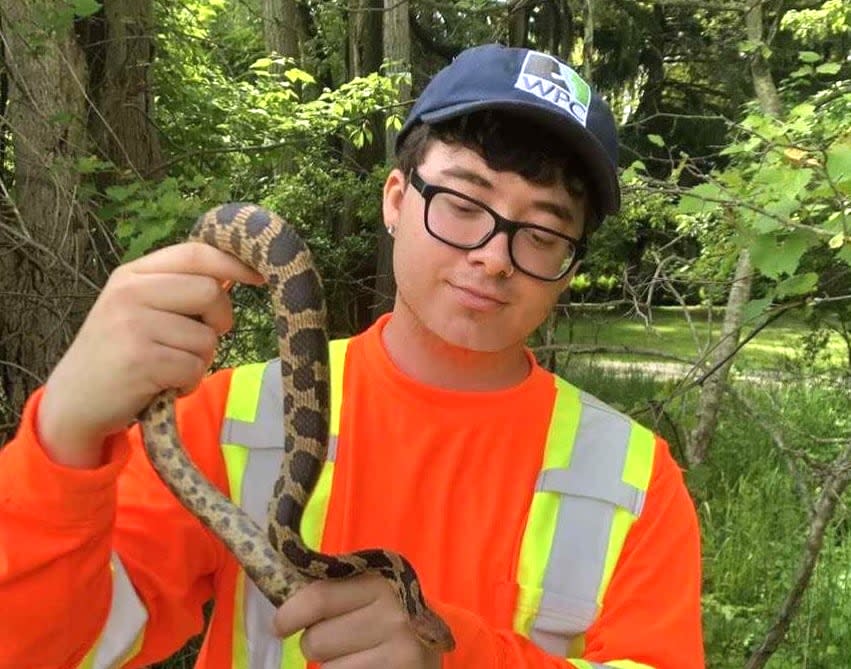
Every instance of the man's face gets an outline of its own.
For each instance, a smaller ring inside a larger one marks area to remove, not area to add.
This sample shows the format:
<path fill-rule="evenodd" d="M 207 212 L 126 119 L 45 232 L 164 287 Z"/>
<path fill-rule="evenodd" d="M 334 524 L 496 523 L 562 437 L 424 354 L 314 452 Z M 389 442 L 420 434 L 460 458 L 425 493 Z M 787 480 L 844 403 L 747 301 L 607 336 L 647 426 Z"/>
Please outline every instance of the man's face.
<path fill-rule="evenodd" d="M 523 344 L 530 333 L 544 320 L 574 272 L 558 281 L 543 281 L 527 275 L 512 266 L 506 234 L 498 234 L 481 248 L 469 250 L 455 248 L 431 236 L 424 225 L 425 200 L 399 170 L 393 170 L 385 183 L 383 207 L 385 225 L 395 227 L 393 266 L 398 289 L 393 318 L 413 319 L 411 325 L 422 326 L 449 344 L 474 351 L 495 352 Z M 417 172 L 426 183 L 453 189 L 485 204 L 509 220 L 539 225 L 576 238 L 581 237 L 584 215 L 584 201 L 571 195 L 561 182 L 546 186 L 535 184 L 514 173 L 493 171 L 475 151 L 459 146 L 433 142 Z"/>

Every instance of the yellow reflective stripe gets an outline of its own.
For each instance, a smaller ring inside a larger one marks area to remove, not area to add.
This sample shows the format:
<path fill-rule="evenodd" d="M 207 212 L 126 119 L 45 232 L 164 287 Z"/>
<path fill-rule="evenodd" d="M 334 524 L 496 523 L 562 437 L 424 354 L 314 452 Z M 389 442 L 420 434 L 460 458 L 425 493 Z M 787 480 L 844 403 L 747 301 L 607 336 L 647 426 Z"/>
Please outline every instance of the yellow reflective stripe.
<path fill-rule="evenodd" d="M 140 631 L 133 643 L 126 653 L 117 664 L 113 664 L 112 667 L 121 667 L 128 661 L 137 655 L 141 650 L 144 639 L 144 632 Z M 89 651 L 80 664 L 78 664 L 76 669 L 101 669 L 96 663 L 96 658 L 100 645 L 100 638 L 97 644 Z"/>
<path fill-rule="evenodd" d="M 281 669 L 306 669 L 307 663 L 301 651 L 300 642 L 303 632 L 299 631 L 284 640 L 282 646 Z"/>
<path fill-rule="evenodd" d="M 120 666 L 134 657 L 141 651 L 144 639 L 144 629 L 138 635 L 136 639 L 126 655 L 122 659 L 119 666 Z"/>
<path fill-rule="evenodd" d="M 243 446 L 231 444 L 222 444 L 221 449 L 224 457 L 229 486 L 230 498 L 236 506 L 240 506 L 242 498 L 242 484 L 243 476 L 248 460 L 250 453 L 249 449 Z"/>
<path fill-rule="evenodd" d="M 331 461 L 324 463 L 317 483 L 304 509 L 300 529 L 302 537 L 308 547 L 314 550 L 320 550 L 323 531 L 325 526 L 335 464 Z M 330 435 L 335 436 L 339 435 L 343 388 L 343 376 L 348 339 L 332 340 L 329 344 L 330 383 Z"/>
<path fill-rule="evenodd" d="M 247 638 L 244 632 L 245 628 L 244 610 L 245 586 L 245 573 L 240 569 L 237 573 L 235 588 L 235 596 L 234 617 L 232 629 L 232 666 L 236 669 L 249 669 L 249 653 L 247 645 Z M 229 486 L 230 498 L 237 506 L 241 505 L 243 474 L 247 464 L 250 452 L 247 447 L 230 444 L 222 444 L 221 447 L 225 463 Z M 229 393 L 230 397 L 240 393 Z M 262 379 L 262 374 L 257 376 Z"/>
<path fill-rule="evenodd" d="M 626 459 L 624 465 L 623 480 L 635 486 L 644 492 L 648 489 L 654 461 L 655 449 L 655 437 L 653 433 L 638 423 L 633 422 Z M 601 605 L 628 533 L 637 517 L 623 507 L 615 507 L 601 584 L 595 600 Z"/>
<path fill-rule="evenodd" d="M 341 408 L 343 396 L 342 389 L 342 383 L 348 339 L 332 340 L 329 344 L 330 388 L 330 435 L 339 435 L 340 429 L 340 422 Z"/>
<path fill-rule="evenodd" d="M 555 532 L 560 501 L 560 494 L 552 492 L 536 492 L 532 499 L 518 559 L 517 579 L 519 586 L 513 629 L 527 638 L 540 605 L 544 572 Z M 541 468 L 546 469 L 566 466 L 570 459 L 581 412 L 580 398 L 578 389 L 555 376 L 556 394 Z"/>
<path fill-rule="evenodd" d="M 234 600 L 234 617 L 232 631 L 232 669 L 249 669 L 250 658 L 245 623 L 245 572 L 239 568 L 236 578 Z"/>
<path fill-rule="evenodd" d="M 584 660 L 572 658 L 567 659 L 578 669 L 655 669 L 652 666 L 628 660 L 622 660 L 608 661 L 604 663 L 591 662 Z"/>
<path fill-rule="evenodd" d="M 578 389 L 560 378 L 555 377 L 556 395 L 541 469 L 564 467 L 569 463 L 572 452 L 581 412 L 580 395 Z"/>
<path fill-rule="evenodd" d="M 248 422 L 254 422 L 259 402 L 259 397 L 266 363 L 253 363 L 234 368 L 230 383 L 231 388 L 239 386 L 239 392 L 229 392 L 225 410 L 225 417 Z"/>
<path fill-rule="evenodd" d="M 328 501 L 330 496 L 334 470 L 334 462 L 325 462 L 315 488 L 304 509 L 300 529 L 302 537 L 308 547 L 314 550 L 320 549 L 328 508 Z M 339 435 L 342 400 L 342 382 L 348 339 L 329 341 L 330 389 L 330 417 L 329 433 L 334 436 Z M 282 648 L 281 669 L 306 669 L 307 663 L 301 652 L 300 643 L 302 632 L 298 632 L 283 641 Z"/>
<path fill-rule="evenodd" d="M 585 640 L 586 642 L 585 634 L 579 634 L 569 639 L 567 649 L 567 658 L 581 657 L 585 650 Z"/>
<path fill-rule="evenodd" d="M 328 509 L 328 501 L 330 496 L 334 469 L 334 463 L 326 462 L 322 469 L 314 491 L 309 498 L 304 510 L 301 523 L 300 533 L 306 545 L 313 550 L 320 550 L 321 542 Z"/>
<path fill-rule="evenodd" d="M 87 654 L 83 659 L 81 663 L 77 665 L 76 669 L 94 669 L 94 664 L 95 656 L 97 652 L 98 644 L 96 643 L 90 650 Z"/>
<path fill-rule="evenodd" d="M 624 542 L 629 531 L 636 519 L 629 511 L 620 507 L 616 507 L 613 514 L 611 530 L 600 586 L 596 599 L 598 605 L 602 606 L 604 595 L 609 585 L 613 572 L 621 553 Z"/>
<path fill-rule="evenodd" d="M 651 431 L 637 423 L 633 422 L 626 459 L 622 476 L 623 481 L 630 484 L 643 491 L 647 491 L 649 485 L 655 453 L 655 436 Z"/>

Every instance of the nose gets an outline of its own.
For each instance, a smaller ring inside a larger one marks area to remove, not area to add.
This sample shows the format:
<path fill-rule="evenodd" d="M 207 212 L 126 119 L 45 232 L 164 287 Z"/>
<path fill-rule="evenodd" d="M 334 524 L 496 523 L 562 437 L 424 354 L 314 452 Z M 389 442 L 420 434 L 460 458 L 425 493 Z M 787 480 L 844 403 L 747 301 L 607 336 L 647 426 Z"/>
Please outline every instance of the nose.
<path fill-rule="evenodd" d="M 497 276 L 501 274 L 506 275 L 511 275 L 512 265 L 509 248 L 509 238 L 507 233 L 499 232 L 483 246 L 479 248 L 468 251 L 468 260 L 475 265 L 481 265 L 488 275 Z"/>

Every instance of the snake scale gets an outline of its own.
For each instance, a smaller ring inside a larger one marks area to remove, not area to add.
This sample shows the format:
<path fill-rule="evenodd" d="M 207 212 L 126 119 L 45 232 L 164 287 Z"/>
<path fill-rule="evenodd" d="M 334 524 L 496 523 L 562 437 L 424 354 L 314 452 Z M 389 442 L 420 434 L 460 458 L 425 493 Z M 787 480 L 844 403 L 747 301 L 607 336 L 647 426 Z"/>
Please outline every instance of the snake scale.
<path fill-rule="evenodd" d="M 394 588 L 420 642 L 441 652 L 454 648 L 452 633 L 442 619 L 428 608 L 412 565 L 401 555 L 376 548 L 337 556 L 321 554 L 306 547 L 299 533 L 301 517 L 326 457 L 329 419 L 329 377 L 325 306 L 321 280 L 306 246 L 292 226 L 271 211 L 250 203 L 231 203 L 212 209 L 198 218 L 188 239 L 203 242 L 232 254 L 265 276 L 272 301 L 281 361 L 285 434 L 283 462 L 269 505 L 267 532 L 205 479 L 185 454 L 177 432 L 174 405 L 176 391 L 170 389 L 156 396 L 139 417 L 146 451 L 157 473 L 182 504 L 220 538 L 267 599 L 277 608 L 306 583 L 319 579 L 343 579 L 367 572 L 381 574 Z"/>

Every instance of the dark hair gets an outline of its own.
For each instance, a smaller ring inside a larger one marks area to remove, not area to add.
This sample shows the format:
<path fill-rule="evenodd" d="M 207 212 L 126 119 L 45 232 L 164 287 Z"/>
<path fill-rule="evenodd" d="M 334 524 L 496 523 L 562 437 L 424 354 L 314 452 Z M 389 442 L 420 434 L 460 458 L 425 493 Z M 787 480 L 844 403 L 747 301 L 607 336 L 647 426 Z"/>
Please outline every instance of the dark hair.
<path fill-rule="evenodd" d="M 597 210 L 587 184 L 581 176 L 576 160 L 563 142 L 545 128 L 529 122 L 528 118 L 505 111 L 485 110 L 433 124 L 420 124 L 411 129 L 397 152 L 396 165 L 406 176 L 422 163 L 428 149 L 435 140 L 451 145 L 459 145 L 472 150 L 482 157 L 490 168 L 497 171 L 511 171 L 536 184 L 551 185 L 560 179 L 571 194 L 577 197 L 588 195 L 585 204 L 584 236 L 588 236 L 600 225 Z"/>

